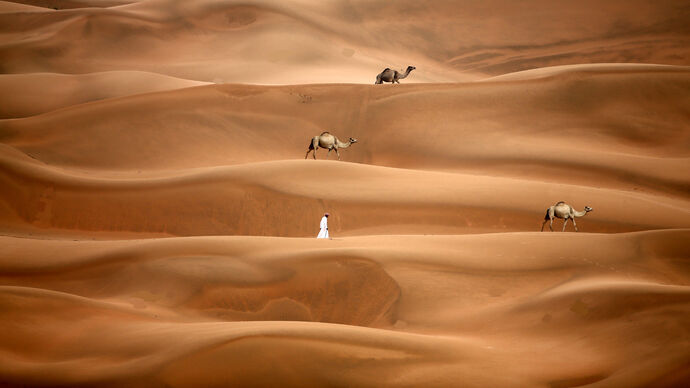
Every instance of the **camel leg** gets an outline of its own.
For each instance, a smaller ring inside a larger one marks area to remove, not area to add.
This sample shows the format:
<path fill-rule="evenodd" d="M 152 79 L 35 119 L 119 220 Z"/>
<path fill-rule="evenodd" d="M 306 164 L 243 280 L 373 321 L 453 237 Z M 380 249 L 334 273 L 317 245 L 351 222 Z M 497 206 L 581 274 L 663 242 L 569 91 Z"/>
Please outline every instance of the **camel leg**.
<path fill-rule="evenodd" d="M 551 217 L 550 218 L 550 222 L 549 226 L 551 231 L 553 232 L 553 219 L 555 218 Z"/>
<path fill-rule="evenodd" d="M 341 160 L 338 148 L 335 148 L 335 149 L 337 156 L 338 160 Z"/>
<path fill-rule="evenodd" d="M 547 221 L 551 220 L 551 223 L 553 219 L 553 215 L 550 208 L 548 208 L 546 213 L 541 228 L 541 230 L 542 232 Z"/>
<path fill-rule="evenodd" d="M 576 232 L 578 232 L 578 230 L 575 220 L 575 218 L 573 218 L 572 221 Z"/>
<path fill-rule="evenodd" d="M 313 155 L 313 159 L 316 160 L 316 148 L 314 148 Z"/>
<path fill-rule="evenodd" d="M 564 232 L 566 228 L 567 223 L 569 219 L 570 218 L 565 218 L 562 231 Z"/>
<path fill-rule="evenodd" d="M 328 150 L 326 159 L 328 159 L 329 156 L 331 151 L 332 151 L 332 148 L 329 148 Z"/>
<path fill-rule="evenodd" d="M 309 154 L 312 150 L 310 149 L 308 149 L 305 155 L 305 158 L 306 160 Z"/>

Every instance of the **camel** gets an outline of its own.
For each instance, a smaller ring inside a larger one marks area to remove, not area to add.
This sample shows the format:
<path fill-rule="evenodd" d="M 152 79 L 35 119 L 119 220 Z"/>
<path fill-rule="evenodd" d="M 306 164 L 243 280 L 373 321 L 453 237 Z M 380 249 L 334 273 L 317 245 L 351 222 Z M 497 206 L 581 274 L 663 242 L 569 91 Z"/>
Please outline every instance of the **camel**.
<path fill-rule="evenodd" d="M 323 132 L 321 135 L 313 137 L 310 142 L 309 147 L 306 153 L 305 158 L 306 159 L 311 151 L 313 151 L 313 158 L 316 159 L 316 151 L 319 147 L 323 148 L 328 149 L 328 151 L 326 159 L 327 159 L 331 151 L 335 150 L 339 161 L 340 159 L 339 149 L 344 149 L 357 142 L 357 139 L 350 137 L 348 142 L 343 142 L 333 135 L 328 132 Z"/>
<path fill-rule="evenodd" d="M 408 66 L 404 74 L 395 70 L 388 68 L 384 69 L 381 73 L 377 75 L 375 84 L 381 84 L 385 82 L 389 82 L 392 84 L 399 83 L 399 79 L 406 78 L 409 74 L 413 70 L 417 68 L 413 66 Z"/>
<path fill-rule="evenodd" d="M 542 232 L 547 221 L 550 221 L 550 230 L 553 231 L 553 227 L 552 227 L 554 218 L 559 218 L 564 219 L 564 222 L 562 231 L 565 231 L 566 226 L 569 219 L 573 219 L 572 220 L 576 233 L 578 230 L 575 220 L 575 217 L 583 217 L 589 212 L 593 210 L 590 206 L 585 206 L 584 210 L 580 212 L 575 210 L 569 205 L 562 201 L 561 201 L 547 209 L 543 223 L 541 229 Z"/>

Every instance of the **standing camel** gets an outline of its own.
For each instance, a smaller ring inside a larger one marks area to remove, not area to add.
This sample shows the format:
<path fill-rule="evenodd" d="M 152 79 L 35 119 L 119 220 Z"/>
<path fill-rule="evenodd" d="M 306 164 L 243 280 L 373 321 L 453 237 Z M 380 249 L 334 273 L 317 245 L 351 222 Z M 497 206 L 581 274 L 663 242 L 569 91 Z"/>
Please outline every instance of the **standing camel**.
<path fill-rule="evenodd" d="M 397 70 L 393 70 L 389 68 L 384 69 L 381 73 L 377 75 L 375 84 L 381 84 L 385 82 L 389 82 L 393 84 L 395 83 L 399 83 L 399 79 L 403 79 L 407 77 L 413 69 L 417 68 L 413 66 L 408 66 L 404 73 L 398 72 Z"/>
<path fill-rule="evenodd" d="M 344 149 L 357 142 L 358 140 L 350 137 L 348 142 L 342 142 L 336 137 L 328 132 L 323 132 L 321 135 L 313 137 L 310 142 L 309 147 L 306 153 L 305 158 L 306 159 L 311 151 L 313 151 L 313 158 L 316 159 L 316 151 L 319 147 L 323 148 L 328 149 L 326 160 L 327 160 L 331 150 L 335 150 L 339 161 L 340 159 L 339 149 Z"/>
<path fill-rule="evenodd" d="M 552 227 L 554 218 L 559 218 L 564 219 L 563 230 L 564 232 L 569 218 L 572 220 L 576 233 L 578 230 L 575 220 L 575 217 L 583 217 L 589 212 L 593 210 L 590 206 L 585 206 L 584 210 L 580 212 L 575 210 L 569 205 L 562 201 L 561 201 L 547 209 L 543 223 L 541 229 L 542 232 L 547 221 L 550 221 L 550 230 L 553 231 L 553 227 Z"/>

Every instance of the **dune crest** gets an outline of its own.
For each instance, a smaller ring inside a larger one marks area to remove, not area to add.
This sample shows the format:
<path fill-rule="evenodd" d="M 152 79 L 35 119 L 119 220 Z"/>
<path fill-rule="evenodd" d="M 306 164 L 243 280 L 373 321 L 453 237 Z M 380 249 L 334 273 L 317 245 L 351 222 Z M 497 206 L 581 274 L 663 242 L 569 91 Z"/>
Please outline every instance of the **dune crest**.
<path fill-rule="evenodd" d="M 549 387 L 687 388 L 690 377 L 690 92 L 690 8 L 685 0 L 524 0 L 296 0 L 285 2 L 269 0 L 0 0 L 0 387 Z M 587 213 L 561 232 L 563 220 L 554 220 L 554 232 L 540 230 L 550 207 L 560 201 Z M 340 160 L 321 149 L 304 159 L 314 137 L 326 132 L 357 143 L 340 152 Z M 402 72 L 414 68 L 400 83 L 374 84 L 385 68 Z M 331 239 L 315 239 L 326 211 Z"/>
<path fill-rule="evenodd" d="M 331 223 L 337 233 L 356 234 L 358 229 L 377 227 L 387 230 L 386 234 L 399 233 L 396 225 L 408 225 L 407 231 L 415 234 L 438 233 L 445 228 L 459 232 L 515 231 L 538 230 L 546 207 L 536 207 L 533 198 L 547 191 L 560 198 L 586 198 L 587 204 L 597 209 L 598 216 L 581 219 L 581 226 L 591 232 L 617 232 L 647 229 L 689 227 L 687 201 L 663 196 L 510 179 L 446 173 L 433 173 L 335 162 L 306 160 L 270 162 L 193 170 L 171 176 L 99 179 L 86 174 L 66 174 L 63 170 L 46 167 L 20 155 L 13 157 L 7 152 L 0 155 L 0 162 L 6 171 L 2 176 L 6 189 L 1 199 L 7 207 L 3 217 L 5 231 L 34 229 L 32 233 L 85 233 L 101 231 L 187 235 L 220 234 L 299 236 L 310 236 L 323 208 L 330 209 L 336 214 Z M 511 200 L 507 202 L 502 192 L 511 190 Z M 24 193 L 34 192 L 31 202 L 27 203 Z M 367 181 L 366 186 L 352 191 L 362 180 Z M 426 189 L 422 193 L 414 189 L 421 185 Z M 190 203 L 189 194 L 197 200 Z"/>
<path fill-rule="evenodd" d="M 3 93 L 0 97 L 8 101 L 0 109 L 0 119 L 27 117 L 52 111 L 58 109 L 100 100 L 153 92 L 204 85 L 208 83 L 179 79 L 150 73 L 131 71 L 115 71 L 110 72 L 76 75 L 52 74 L 10 74 L 0 75 L 0 89 Z"/>
<path fill-rule="evenodd" d="M 687 325 L 671 326 L 650 336 L 655 314 L 663 312 L 669 320 L 687 321 L 688 290 L 679 271 L 684 265 L 676 259 L 688 253 L 684 243 L 690 234 L 687 229 L 612 235 L 578 234 L 574 240 L 566 234 L 519 233 L 465 236 L 377 236 L 340 239 L 329 247 L 316 240 L 270 238 L 212 237 L 116 241 L 33 240 L 0 237 L 6 249 L 0 255 L 3 332 L 14 341 L 6 342 L 2 372 L 6 381 L 41 382 L 35 370 L 50 371 L 51 383 L 144 385 L 171 382 L 181 386 L 219 383 L 227 376 L 229 359 L 234 380 L 269 385 L 279 381 L 291 386 L 340 382 L 369 385 L 390 373 L 390 385 L 428 383 L 439 387 L 459 378 L 501 385 L 516 384 L 479 365 L 491 365 L 503 360 L 522 356 L 520 384 L 536 385 L 588 379 L 605 384 L 643 386 L 664 376 L 672 382 L 682 382 L 683 344 L 668 345 L 662 353 L 652 345 L 688 334 Z M 307 360 L 310 372 L 305 379 L 283 374 L 264 362 L 266 355 L 290 369 Z M 28 343 L 21 324 L 41 315 L 46 330 Z M 540 352 L 538 343 L 563 349 L 555 359 L 523 358 L 529 352 Z M 379 316 L 386 311 L 385 320 L 350 321 L 360 326 L 332 324 L 340 320 Z M 246 321 L 247 314 L 262 314 L 275 322 Z M 65 335 L 76 327 L 90 329 L 74 339 Z M 29 365 L 19 362 L 40 352 L 42 361 Z M 87 371 L 78 360 L 90 356 L 94 366 Z M 578 337 L 561 336 L 564 326 L 578 331 Z M 62 354 L 70 349 L 83 349 L 67 361 Z M 571 245 L 596 247 L 590 250 L 560 249 Z M 119 353 L 119 358 L 100 359 L 98 355 Z M 53 251 L 53 266 L 41 258 Z M 51 360 L 62 360 L 62 367 L 49 367 Z M 317 315 L 325 307 L 337 315 Z M 263 297 L 267 302 L 262 309 L 256 302 Z M 354 282 L 341 277 L 351 272 Z M 392 284 L 393 293 L 381 292 Z M 51 353 L 41 350 L 51 343 Z M 105 331 L 111 334 L 94 342 Z M 108 287 L 94 287 L 107 281 Z M 439 378 L 429 378 L 428 370 Z"/>
<path fill-rule="evenodd" d="M 576 4 L 566 1 L 544 3 L 536 0 L 517 5 L 498 0 L 481 3 L 441 1 L 405 1 L 395 4 L 382 0 L 318 2 L 303 1 L 296 5 L 262 1 L 244 2 L 208 0 L 182 3 L 169 0 L 143 1 L 63 2 L 67 7 L 88 6 L 84 8 L 24 14 L 6 13 L 6 30 L 24 44 L 0 50 L 4 72 L 42 72 L 87 73 L 117 70 L 137 70 L 208 82 L 278 84 L 333 82 L 373 83 L 376 75 L 387 66 L 402 68 L 412 64 L 423 70 L 406 82 L 455 82 L 543 67 L 579 63 L 657 63 L 688 65 L 687 9 L 682 0 L 660 3 L 649 0 L 614 1 L 604 6 L 594 1 Z M 23 27 L 28 22 L 40 26 L 45 38 L 39 40 Z M 90 61 L 69 61 L 72 56 L 81 57 L 88 51 Z M 69 46 L 75 39 L 81 41 L 79 49 Z M 48 2 L 38 1 L 27 2 L 45 7 Z"/>

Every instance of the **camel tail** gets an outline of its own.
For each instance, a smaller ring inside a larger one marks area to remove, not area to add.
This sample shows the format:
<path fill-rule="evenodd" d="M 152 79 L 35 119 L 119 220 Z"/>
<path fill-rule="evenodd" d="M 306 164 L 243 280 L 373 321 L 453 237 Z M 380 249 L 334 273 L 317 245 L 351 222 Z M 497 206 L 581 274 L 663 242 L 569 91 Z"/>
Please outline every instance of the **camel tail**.
<path fill-rule="evenodd" d="M 549 214 L 549 209 L 547 209 L 546 212 L 544 219 L 544 220 L 548 220 L 550 219 Z"/>

